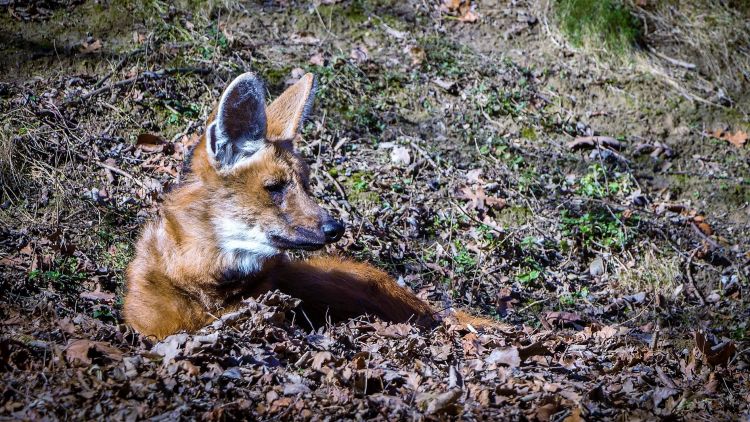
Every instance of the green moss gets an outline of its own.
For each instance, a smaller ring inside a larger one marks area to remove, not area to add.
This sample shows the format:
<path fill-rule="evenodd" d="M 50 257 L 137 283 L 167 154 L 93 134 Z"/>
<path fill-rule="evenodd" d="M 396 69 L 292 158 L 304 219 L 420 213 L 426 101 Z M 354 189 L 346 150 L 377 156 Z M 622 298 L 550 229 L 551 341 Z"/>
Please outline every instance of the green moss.
<path fill-rule="evenodd" d="M 368 206 L 373 204 L 380 205 L 382 201 L 378 192 L 370 190 L 371 182 L 373 178 L 372 174 L 365 172 L 355 172 L 342 183 L 346 188 L 349 201 L 356 206 Z"/>
<path fill-rule="evenodd" d="M 642 34 L 640 23 L 637 19 L 620 0 L 556 0 L 556 12 L 561 29 L 575 46 L 602 47 L 609 52 L 617 54 L 625 53 L 638 44 Z"/>
<path fill-rule="evenodd" d="M 442 76 L 453 78 L 463 76 L 466 72 L 467 65 L 466 61 L 468 58 L 464 55 L 463 47 L 451 41 L 446 36 L 436 35 L 426 37 L 420 40 L 419 44 L 422 45 L 426 55 L 426 60 L 422 63 L 423 70 L 427 72 L 434 71 Z"/>
<path fill-rule="evenodd" d="M 524 225 L 531 221 L 533 217 L 533 213 L 529 208 L 522 206 L 507 206 L 498 213 L 495 220 L 503 226 L 501 227 L 515 227 Z"/>
<path fill-rule="evenodd" d="M 528 140 L 532 140 L 532 141 L 537 139 L 537 135 L 535 129 L 532 127 L 524 127 L 521 131 L 520 133 L 521 137 Z"/>
<path fill-rule="evenodd" d="M 291 73 L 292 67 L 290 66 L 275 67 L 265 62 L 259 62 L 254 63 L 258 73 L 262 75 L 269 89 L 280 92 L 279 94 L 286 88 L 285 81 L 291 77 Z"/>

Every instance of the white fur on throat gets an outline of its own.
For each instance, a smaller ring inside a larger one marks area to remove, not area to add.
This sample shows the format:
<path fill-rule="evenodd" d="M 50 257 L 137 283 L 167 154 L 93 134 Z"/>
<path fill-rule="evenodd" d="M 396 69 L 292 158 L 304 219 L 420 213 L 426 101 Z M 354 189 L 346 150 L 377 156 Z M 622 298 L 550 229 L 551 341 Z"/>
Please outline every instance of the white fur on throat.
<path fill-rule="evenodd" d="M 248 274 L 260 271 L 266 260 L 282 253 L 279 249 L 273 246 L 263 231 L 257 226 L 252 227 L 242 222 L 224 216 L 215 222 L 216 231 L 221 252 L 234 262 L 238 271 Z"/>

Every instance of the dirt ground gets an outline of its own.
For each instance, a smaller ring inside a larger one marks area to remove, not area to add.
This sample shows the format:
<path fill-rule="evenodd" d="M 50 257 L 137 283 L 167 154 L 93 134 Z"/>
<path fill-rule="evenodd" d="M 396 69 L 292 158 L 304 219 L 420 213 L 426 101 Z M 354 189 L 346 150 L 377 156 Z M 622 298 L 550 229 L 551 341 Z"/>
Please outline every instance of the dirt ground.
<path fill-rule="evenodd" d="M 555 29 L 545 2 L 507 1 L 477 3 L 473 24 L 431 2 L 391 1 L 200 3 L 47 0 L 1 2 L 0 151 L 0 420 L 51 419 L 488 419 L 576 421 L 583 420 L 750 420 L 750 311 L 747 294 L 750 271 L 750 150 L 740 139 L 750 128 L 747 90 L 698 92 L 691 87 L 711 76 L 667 61 L 658 65 L 676 68 L 667 78 L 639 60 L 609 60 L 569 46 Z M 227 81 L 248 69 L 264 76 L 271 99 L 307 70 L 318 75 L 319 88 L 314 111 L 298 147 L 312 167 L 312 191 L 348 228 L 343 240 L 326 251 L 372 262 L 442 309 L 459 308 L 504 322 L 508 328 L 479 333 L 450 319 L 432 332 L 367 318 L 314 328 L 292 312 L 296 300 L 275 292 L 247 301 L 247 307 L 192 335 L 178 334 L 160 343 L 139 336 L 121 322 L 123 276 L 141 226 L 156 214 L 163 195 L 179 182 L 183 161 Z M 666 46 L 670 56 L 691 57 Z"/>

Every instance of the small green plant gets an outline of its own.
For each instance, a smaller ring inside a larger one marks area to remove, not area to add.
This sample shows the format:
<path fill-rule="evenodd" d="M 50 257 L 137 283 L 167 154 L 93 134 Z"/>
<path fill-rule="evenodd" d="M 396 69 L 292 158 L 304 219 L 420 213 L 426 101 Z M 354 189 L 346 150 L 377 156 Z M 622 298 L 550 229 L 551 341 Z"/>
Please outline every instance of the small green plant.
<path fill-rule="evenodd" d="M 630 238 L 628 234 L 629 230 L 624 224 L 620 214 L 612 214 L 608 211 L 602 210 L 594 212 L 588 212 L 578 216 L 572 216 L 568 210 L 563 210 L 561 214 L 562 236 L 574 238 L 583 248 L 588 249 L 595 246 L 605 249 L 615 248 L 618 249 L 623 249 Z"/>
<path fill-rule="evenodd" d="M 457 273 L 464 274 L 474 269 L 477 265 L 477 261 L 472 254 L 463 244 L 458 241 L 454 241 L 454 245 L 456 249 L 456 252 L 453 258 L 454 262 L 456 265 L 455 269 Z"/>
<path fill-rule="evenodd" d="M 93 311 L 93 317 L 100 320 L 107 322 L 115 322 L 116 318 L 112 312 L 111 307 L 104 305 L 96 307 Z"/>
<path fill-rule="evenodd" d="M 181 124 L 180 115 L 176 113 L 170 113 L 167 118 L 167 124 L 172 126 L 179 125 Z"/>
<path fill-rule="evenodd" d="M 360 172 L 356 172 L 352 174 L 350 181 L 351 189 L 356 193 L 362 193 L 367 190 L 370 183 L 370 175 L 366 173 Z"/>
<path fill-rule="evenodd" d="M 435 71 L 442 76 L 451 77 L 458 77 L 463 75 L 466 71 L 466 67 L 462 60 L 462 51 L 460 46 L 451 42 L 448 37 L 440 36 L 429 36 L 419 41 L 423 47 L 426 54 L 426 59 L 423 63 L 423 69 L 428 72 Z"/>
<path fill-rule="evenodd" d="M 484 246 L 491 250 L 499 247 L 503 244 L 504 240 L 498 235 L 494 228 L 484 224 L 483 224 L 478 227 Z"/>
<path fill-rule="evenodd" d="M 578 300 L 587 298 L 589 294 L 589 291 L 587 287 L 582 287 L 582 288 L 572 293 L 567 293 L 563 294 L 559 297 L 559 301 L 560 305 L 565 306 L 573 306 L 576 302 Z"/>
<path fill-rule="evenodd" d="M 536 250 L 537 246 L 537 239 L 533 236 L 525 236 L 520 243 L 520 245 L 523 249 L 528 251 L 532 251 Z"/>
<path fill-rule="evenodd" d="M 557 0 L 555 7 L 561 30 L 565 33 L 573 45 L 587 47 L 603 48 L 610 53 L 619 54 L 625 53 L 638 44 L 642 34 L 640 22 L 630 11 L 623 1 L 619 0 Z"/>
<path fill-rule="evenodd" d="M 30 281 L 39 281 L 51 284 L 57 289 L 63 291 L 77 291 L 80 283 L 86 279 L 86 275 L 78 270 L 79 267 L 77 259 L 73 257 L 57 259 L 51 269 L 45 271 L 35 270 L 31 271 L 28 275 Z"/>
<path fill-rule="evenodd" d="M 520 133 L 521 137 L 528 140 L 532 140 L 532 141 L 537 139 L 537 134 L 534 128 L 529 126 L 523 128 Z"/>
<path fill-rule="evenodd" d="M 750 335 L 750 330 L 748 326 L 747 322 L 742 322 L 730 328 L 730 337 L 736 341 L 743 341 L 748 338 L 748 335 Z"/>
<path fill-rule="evenodd" d="M 595 163 L 589 167 L 589 172 L 579 180 L 577 192 L 582 195 L 594 198 L 603 198 L 619 194 L 628 194 L 631 190 L 631 184 L 629 178 L 625 175 L 617 177 L 616 176 L 608 179 L 606 170 L 600 163 Z"/>
<path fill-rule="evenodd" d="M 533 282 L 538 279 L 541 275 L 541 271 L 537 269 L 533 269 L 526 271 L 519 274 L 518 277 L 518 281 L 524 284 L 529 284 Z"/>
<path fill-rule="evenodd" d="M 529 168 L 531 169 L 526 169 L 519 175 L 518 180 L 518 190 L 523 193 L 537 193 L 539 187 L 537 181 L 539 177 L 538 173 L 536 172 L 536 168 Z"/>

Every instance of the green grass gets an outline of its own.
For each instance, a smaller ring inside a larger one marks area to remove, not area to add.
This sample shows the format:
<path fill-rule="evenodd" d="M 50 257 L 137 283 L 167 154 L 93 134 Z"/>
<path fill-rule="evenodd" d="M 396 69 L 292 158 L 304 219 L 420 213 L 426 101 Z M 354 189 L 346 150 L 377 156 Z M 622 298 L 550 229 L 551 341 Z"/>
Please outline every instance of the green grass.
<path fill-rule="evenodd" d="M 580 47 L 602 48 L 608 52 L 618 55 L 626 53 L 638 44 L 641 34 L 641 26 L 639 21 L 620 0 L 556 0 L 556 13 L 561 29 L 573 45 Z"/>

